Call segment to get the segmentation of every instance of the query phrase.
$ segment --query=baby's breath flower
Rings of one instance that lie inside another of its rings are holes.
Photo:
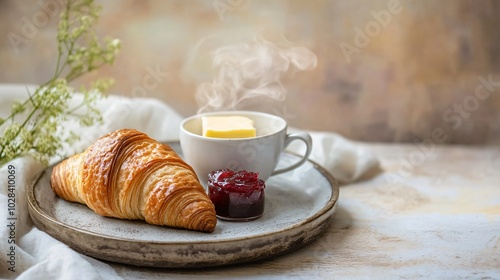
[[[12,105],[11,115],[4,119],[0,119],[0,127],[3,131],[0,137],[0,166],[17,157],[29,155],[46,164],[50,158],[59,154],[63,143],[70,144],[79,139],[78,135],[72,131],[65,131],[65,137],[57,133],[63,121],[76,117],[82,126],[89,126],[102,121],[102,116],[95,103],[109,88],[113,84],[111,79],[102,79],[92,83],[88,90],[81,86],[80,91],[84,97],[80,104],[70,108],[69,103],[73,95],[74,89],[70,87],[69,83],[87,73],[96,69],[105,64],[112,64],[120,48],[120,40],[105,38],[103,47],[100,43],[92,27],[98,20],[101,7],[94,4],[93,0],[67,0],[65,9],[61,12],[57,35],[57,46],[58,54],[54,76],[48,81],[37,88],[33,93],[29,93],[29,99],[23,102],[17,102]]]
[[[26,108],[25,105],[17,101],[13,103],[11,107],[12,113],[17,114],[24,112]]]

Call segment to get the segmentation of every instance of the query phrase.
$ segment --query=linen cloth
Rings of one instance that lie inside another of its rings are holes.
[[[35,227],[29,216],[25,191],[35,175],[42,171],[45,167],[31,158],[27,157],[13,160],[0,168],[0,279],[18,279],[22,280],[35,279],[85,279],[122,279],[107,263],[80,254]],[[71,147],[65,147],[67,155],[83,151],[103,134],[122,128],[135,128],[160,141],[178,141],[179,125],[183,118],[174,109],[158,100],[145,98],[129,98],[112,95],[97,102],[105,123],[91,127],[77,129],[76,132],[80,133],[81,140]],[[359,147],[355,143],[335,133],[308,131],[313,139],[313,147],[310,159],[321,165],[342,183],[349,183],[378,168],[379,162],[370,151]],[[0,117],[6,117],[10,112],[11,104],[16,100],[24,100],[28,97],[27,88],[32,90],[34,86],[16,85],[0,85]],[[8,177],[9,165],[15,168],[15,205],[14,216],[10,215],[8,209]],[[13,244],[9,244],[9,240],[15,240],[15,272],[8,269],[14,265],[9,262]],[[300,143],[293,143],[286,149],[302,155],[304,148]],[[15,231],[11,230],[8,226],[11,221],[9,217],[15,217]],[[70,122],[63,125],[64,129],[77,125]],[[83,97],[77,94],[72,102],[77,102]],[[59,160],[55,157],[51,162]]]

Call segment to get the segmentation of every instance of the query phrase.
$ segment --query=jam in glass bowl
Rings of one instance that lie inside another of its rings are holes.
[[[237,172],[227,169],[223,169],[210,172],[208,178],[208,190],[209,196],[215,207],[217,217],[224,220],[237,221],[250,221],[258,218],[263,214],[265,199],[265,185],[264,181],[258,178],[258,172],[253,172],[241,171]]]

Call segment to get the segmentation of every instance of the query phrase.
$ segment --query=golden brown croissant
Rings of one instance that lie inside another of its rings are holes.
[[[52,190],[60,197],[69,201],[83,203],[99,215],[125,219],[141,219],[151,224],[175,227],[208,232],[213,232],[216,222],[215,208],[198,179],[193,169],[178,156],[168,145],[162,144],[152,139],[145,134],[133,129],[122,129],[108,134],[100,138],[84,152],[70,157],[54,167],[51,177]]]

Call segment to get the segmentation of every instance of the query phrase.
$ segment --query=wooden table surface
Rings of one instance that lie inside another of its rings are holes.
[[[500,279],[500,147],[432,146],[373,144],[365,144],[380,158],[383,171],[363,181],[341,186],[336,217],[325,234],[305,247],[291,253],[256,263],[244,264],[212,269],[186,270],[136,268],[117,264],[110,264],[124,279],[163,279],[174,278],[230,279],[240,277],[255,279],[343,279],[347,278],[364,279],[418,279],[422,278],[441,279]]]

